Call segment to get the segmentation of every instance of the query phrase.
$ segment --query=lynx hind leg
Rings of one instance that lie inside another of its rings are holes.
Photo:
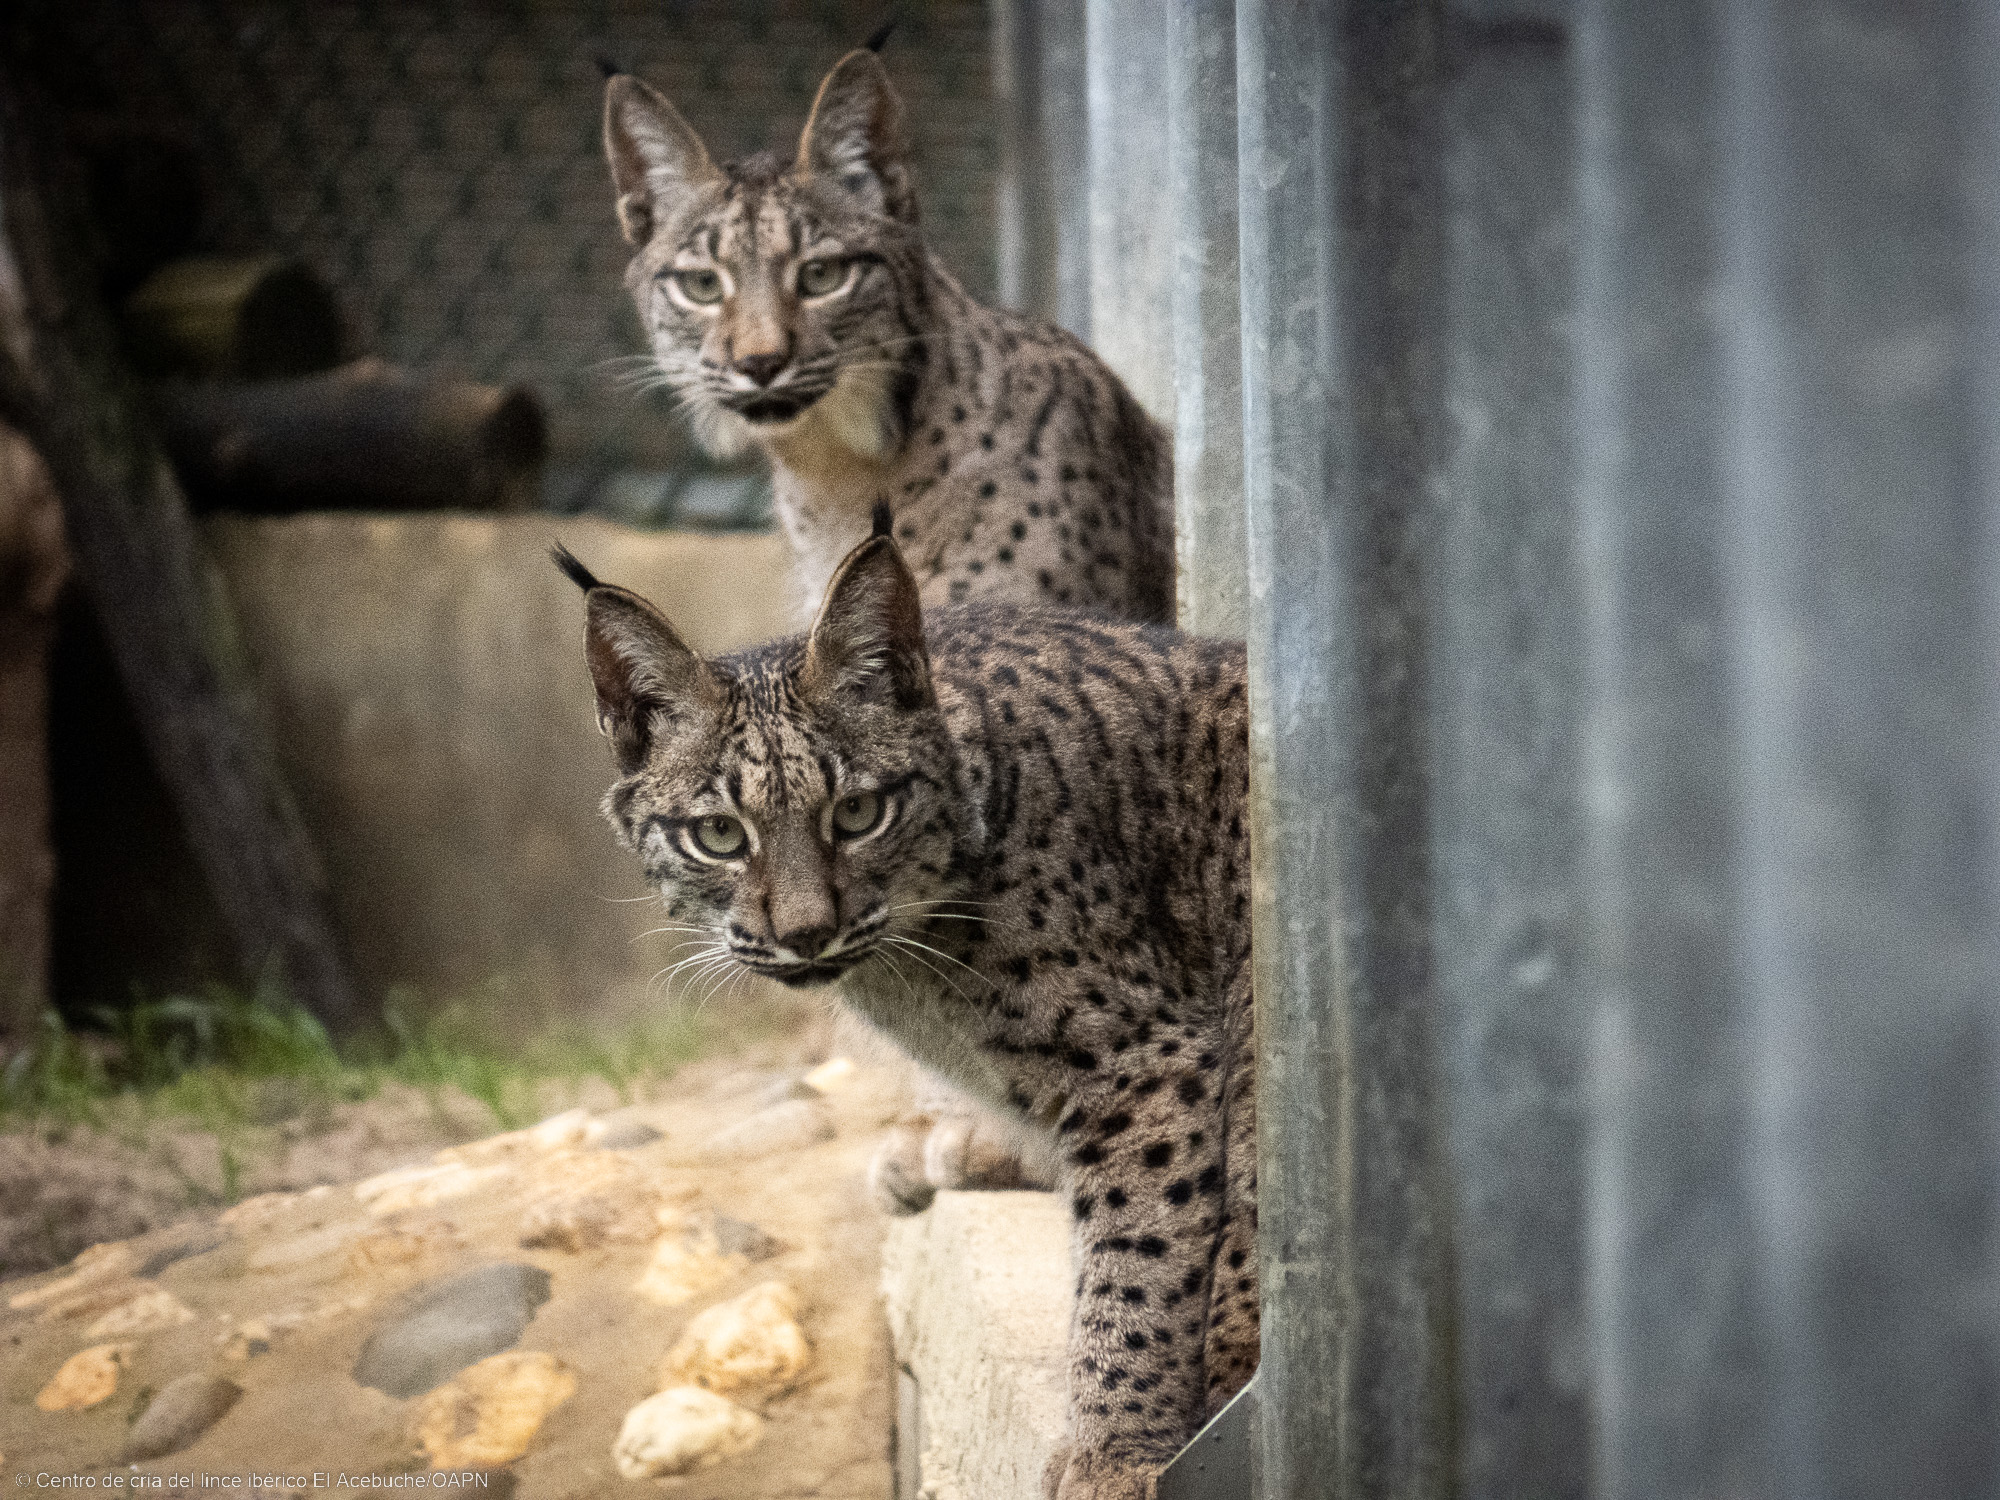
[[[1246,963],[1231,986],[1227,998],[1226,1065],[1222,1102],[1225,1161],[1224,1198],[1209,1288],[1209,1303],[1203,1347],[1204,1416],[1212,1416],[1247,1382],[1258,1364],[1260,1320],[1257,1249],[1254,1053],[1249,969]]]

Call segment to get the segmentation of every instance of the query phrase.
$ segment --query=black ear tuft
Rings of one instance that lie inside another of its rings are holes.
[[[870,52],[880,54],[901,21],[900,15],[892,15],[867,38],[863,45]]]
[[[550,549],[550,556],[555,565],[581,589],[588,592],[603,585],[563,544],[553,543]]]
[[[871,518],[872,524],[871,537],[889,537],[892,533],[892,514],[890,505],[886,498],[878,498],[874,504]]]
[[[606,80],[623,75],[628,71],[606,53],[598,51],[592,54],[593,61]]]

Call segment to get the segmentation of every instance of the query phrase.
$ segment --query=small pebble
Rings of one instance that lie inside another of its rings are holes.
[[[815,1094],[812,1098],[794,1098],[767,1107],[710,1137],[703,1149],[705,1155],[717,1159],[748,1159],[805,1147],[834,1138],[837,1133],[833,1118],[824,1101]]]
[[[663,1138],[662,1132],[641,1120],[628,1118],[610,1124],[597,1145],[605,1149],[616,1150],[634,1149],[650,1144]]]
[[[821,1094],[830,1095],[839,1093],[852,1083],[856,1069],[854,1063],[846,1057],[836,1056],[821,1064],[806,1074],[801,1081],[810,1088]]]

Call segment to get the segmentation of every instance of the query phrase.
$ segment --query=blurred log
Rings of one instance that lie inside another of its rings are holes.
[[[262,735],[247,662],[221,581],[199,539],[167,460],[142,416],[144,401],[122,359],[117,331],[97,291],[77,222],[76,163],[54,158],[49,141],[30,138],[29,122],[52,117],[29,100],[30,82],[12,71],[0,75],[0,411],[40,452],[60,496],[75,566],[88,589],[156,764],[173,793],[193,847],[235,938],[247,978],[276,961],[293,994],[332,1028],[347,1027],[362,1018],[350,964],[329,918],[318,861]]]
[[[526,388],[492,386],[443,377],[422,377],[369,358],[325,375],[252,384],[162,386],[154,395],[162,437],[196,508],[275,513],[320,509],[408,511],[433,509],[526,510],[538,497],[547,423],[539,400]]]
[[[302,262],[275,255],[242,258],[195,257],[166,264],[146,278],[124,302],[123,318],[132,359],[142,373],[157,376],[258,380],[302,375],[331,368],[339,358],[340,326],[337,306],[329,287]]]
[[[68,570],[60,504],[48,474],[32,447],[16,432],[0,426],[0,1038],[26,1039],[47,1000],[54,859],[51,846],[48,744],[48,664],[56,602]]]

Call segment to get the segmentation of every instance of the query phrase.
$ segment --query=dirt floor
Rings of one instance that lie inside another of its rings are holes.
[[[593,1090],[548,1126],[474,1140],[480,1111],[401,1090],[268,1127],[268,1136],[223,1148],[201,1131],[0,1137],[0,1246],[17,1267],[84,1250],[69,1266],[0,1282],[0,1483],[42,1488],[65,1476],[96,1477],[99,1488],[232,1488],[275,1497],[327,1489],[446,1487],[556,1500],[663,1486],[682,1496],[886,1500],[891,1488],[891,1360],[876,1287],[882,1223],[862,1187],[866,1161],[900,1101],[894,1070],[833,1055],[825,1029],[806,1029],[732,1058],[694,1063],[636,1104]]]

